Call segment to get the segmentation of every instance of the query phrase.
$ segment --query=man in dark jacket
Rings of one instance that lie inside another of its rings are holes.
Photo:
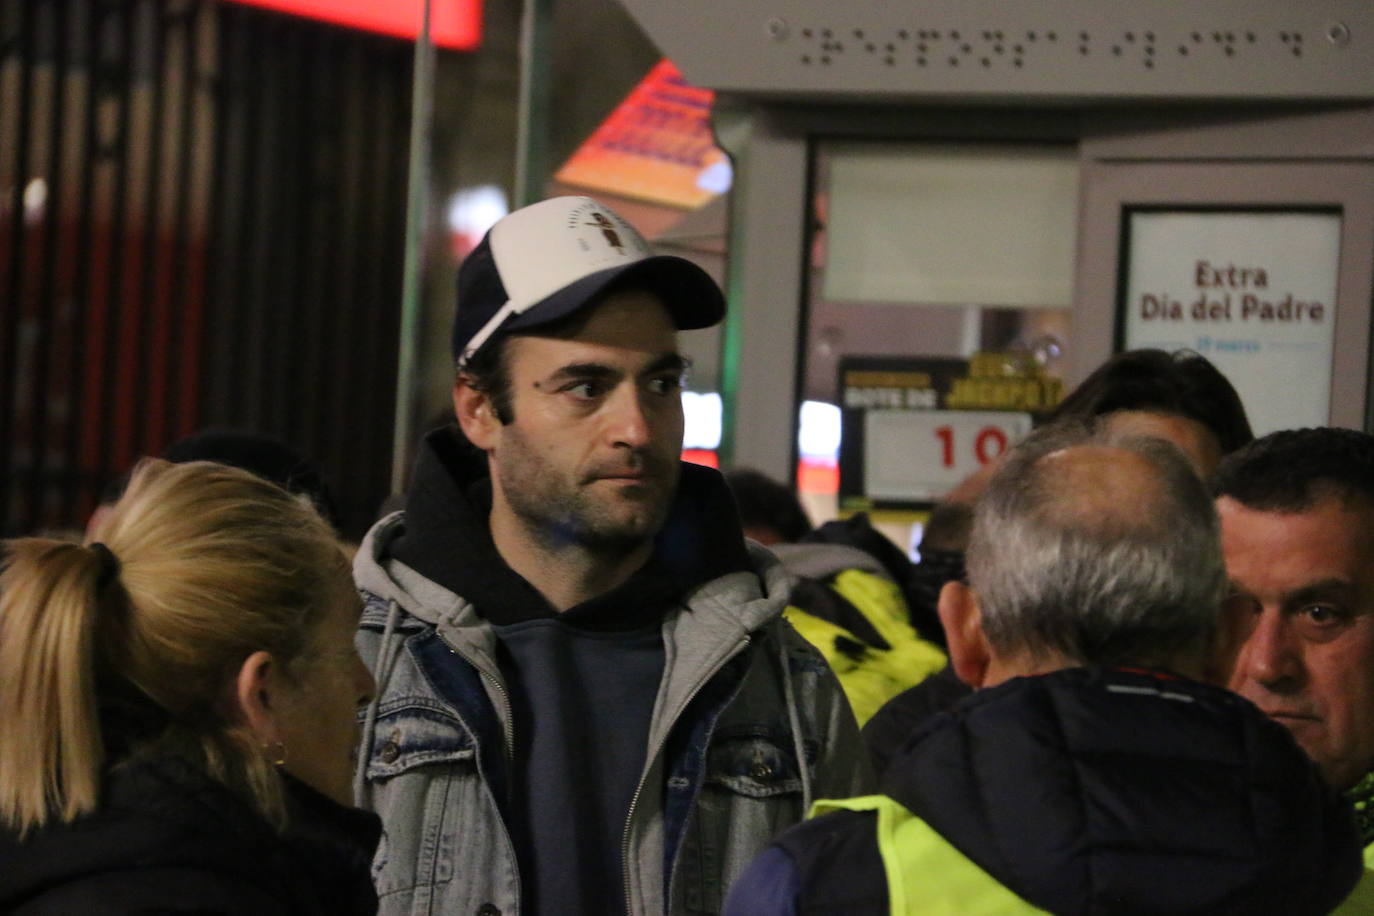
[[[1239,913],[1326,914],[1348,898],[1360,875],[1359,849],[1350,812],[1286,734],[1244,699],[1201,682],[1215,671],[1217,613],[1225,586],[1216,516],[1203,484],[1175,448],[1158,440],[1114,439],[1076,427],[1049,427],[1012,450],[977,506],[968,557],[969,585],[948,583],[939,601],[953,666],[977,692],[911,735],[881,779],[882,795],[816,805],[825,814],[788,831],[753,863],[732,892],[726,913]]]
[[[458,368],[453,397],[458,425],[430,434],[418,459],[404,510],[377,523],[355,559],[355,576],[366,601],[358,643],[379,684],[367,716],[357,784],[359,803],[382,815],[387,835],[376,869],[382,913],[653,913],[718,910],[726,886],[777,831],[801,819],[813,796],[857,791],[867,776],[854,720],[826,664],[781,619],[790,583],[771,554],[746,546],[725,483],[715,470],[681,463],[683,358],[675,332],[714,324],[723,315],[724,298],[709,276],[683,259],[652,255],[633,227],[588,198],[555,198],[518,210],[497,223],[460,269],[453,349]]]
[[[1231,686],[1284,726],[1320,767],[1330,784],[1350,797],[1359,814],[1368,863],[1374,863],[1374,436],[1348,429],[1316,428],[1272,433],[1226,458],[1214,479],[1225,560],[1243,625],[1243,638]]]

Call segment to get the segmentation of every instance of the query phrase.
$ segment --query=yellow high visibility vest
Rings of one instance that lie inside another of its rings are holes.
[[[1374,916],[1374,844],[1365,847],[1364,854],[1365,869],[1360,880],[1348,898],[1332,912],[1337,916]]]
[[[837,810],[874,811],[877,815],[877,839],[888,887],[890,911],[895,916],[1015,916],[1046,913],[1019,897],[956,849],[926,823],[889,796],[873,795],[846,799],[816,801],[809,816],[813,817]],[[1332,911],[1332,916],[1374,916],[1374,843],[1365,849],[1366,870],[1348,898]]]
[[[822,800],[815,803],[811,816],[838,810],[877,812],[877,841],[887,880],[890,912],[896,916],[1017,916],[1047,913],[1022,899],[965,856],[925,822],[889,796],[873,795],[839,800]]]

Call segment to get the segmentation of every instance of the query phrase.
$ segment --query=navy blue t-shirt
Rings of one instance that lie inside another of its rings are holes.
[[[630,804],[646,758],[648,729],[664,665],[664,649],[659,623],[634,631],[604,633],[580,629],[556,619],[538,619],[496,628],[503,650],[501,657],[516,724],[516,757],[510,826],[519,846],[535,852],[522,863],[530,912],[624,912],[621,839]]]

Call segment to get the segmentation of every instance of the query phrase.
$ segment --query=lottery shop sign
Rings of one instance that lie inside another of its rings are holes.
[[[1051,409],[1062,398],[1062,383],[1014,356],[988,352],[968,360],[953,358],[848,357],[842,360],[839,372],[843,430],[839,460],[841,509],[928,508],[970,474],[994,459],[1031,428],[1034,417]]]

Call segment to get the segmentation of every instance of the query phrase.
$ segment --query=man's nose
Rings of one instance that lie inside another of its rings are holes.
[[[608,407],[610,412],[609,423],[609,430],[613,445],[639,449],[648,445],[652,437],[651,422],[648,408],[641,393],[632,386],[626,385],[614,394]]]
[[[1301,681],[1303,668],[1296,637],[1289,620],[1276,609],[1266,609],[1260,614],[1252,631],[1241,649],[1236,679],[1246,678],[1273,690],[1291,689]]]

